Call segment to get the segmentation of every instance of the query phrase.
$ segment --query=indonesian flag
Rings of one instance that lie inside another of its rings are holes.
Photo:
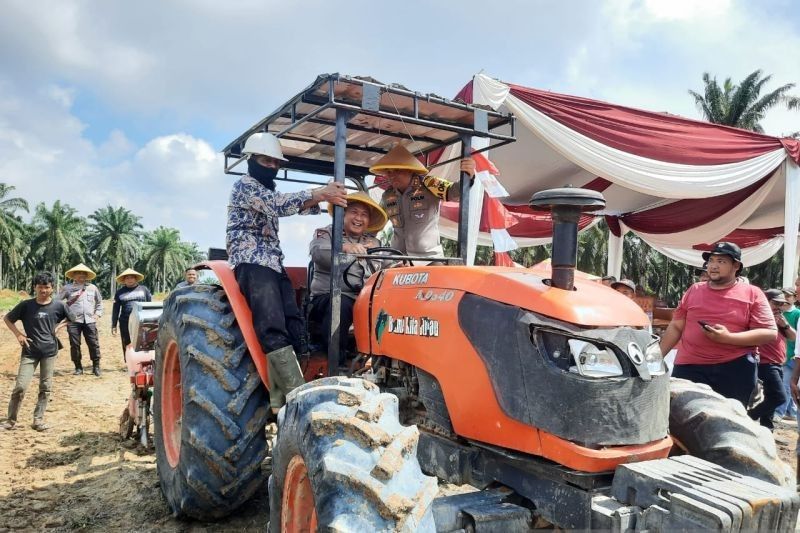
[[[490,197],[495,198],[507,197],[509,194],[497,179],[499,172],[495,165],[490,161],[481,153],[473,153],[471,156],[476,164],[476,177],[483,186],[485,191]]]
[[[476,176],[484,187],[485,192],[482,217],[484,223],[488,226],[492,238],[495,255],[494,260],[494,265],[513,266],[513,262],[506,252],[519,248],[506,229],[515,223],[514,218],[497,198],[508,196],[507,192],[497,179],[499,172],[495,165],[481,153],[473,153],[472,157],[476,164]]]

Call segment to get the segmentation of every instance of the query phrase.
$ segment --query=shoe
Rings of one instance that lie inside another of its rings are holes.
[[[786,413],[788,414],[783,415],[783,420],[794,420],[796,419],[796,415],[790,414]]]
[[[81,368],[76,368],[74,372],[73,371],[73,375],[83,375],[83,369]]]
[[[35,430],[39,432],[42,432],[47,430],[51,428],[48,425],[43,422],[34,422],[31,427]]]
[[[12,420],[7,420],[0,425],[0,429],[7,430],[12,430],[16,429],[16,422]]]
[[[95,376],[100,377],[102,373],[101,372],[99,365],[94,365],[96,366],[93,366],[92,372]]]

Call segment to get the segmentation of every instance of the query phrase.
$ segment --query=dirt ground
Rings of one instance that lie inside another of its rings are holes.
[[[90,374],[73,377],[68,348],[59,352],[52,395],[46,418],[51,430],[39,434],[30,427],[38,386],[35,376],[21,409],[19,424],[14,431],[0,431],[0,531],[9,529],[40,530],[49,528],[54,530],[199,532],[206,531],[265,531],[267,519],[266,489],[234,516],[221,523],[205,523],[180,521],[172,517],[159,490],[154,454],[143,451],[133,441],[121,442],[117,433],[119,416],[126,404],[130,385],[122,359],[119,339],[110,335],[110,318],[104,318],[100,324],[103,376],[98,378]],[[16,374],[20,349],[8,330],[0,325],[0,408],[4,414]],[[782,458],[793,466],[797,426],[782,425],[775,434]],[[84,366],[89,366],[88,353],[84,346]],[[61,331],[60,338],[67,347],[66,331]]]
[[[117,434],[119,416],[125,407],[130,390],[119,339],[110,335],[110,318],[104,317],[99,325],[103,374],[99,379],[93,375],[73,376],[66,334],[64,330],[58,334],[66,348],[59,353],[51,398],[46,417],[50,430],[40,433],[30,428],[38,387],[38,374],[34,378],[22,405],[17,430],[0,432],[0,532],[8,529],[39,530],[50,528],[54,530],[203,532],[208,531],[266,531],[267,516],[266,489],[235,516],[222,523],[185,522],[173,518],[160,493],[154,453],[143,452],[134,441],[122,442]],[[0,417],[4,417],[19,363],[19,347],[6,327],[0,323]],[[84,367],[92,367],[84,344]],[[106,309],[111,310],[111,302],[106,302]]]

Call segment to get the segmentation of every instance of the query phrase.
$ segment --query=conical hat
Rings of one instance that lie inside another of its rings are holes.
[[[131,268],[128,268],[118,275],[116,279],[118,283],[123,283],[123,279],[125,276],[132,275],[136,276],[137,282],[141,282],[144,278],[144,275],[136,271]]]
[[[403,170],[409,170],[417,174],[424,175],[428,173],[428,169],[411,153],[405,148],[398,144],[393,148],[369,169],[370,173],[377,175],[382,175],[384,170],[394,169]]]
[[[73,274],[77,272],[85,272],[87,275],[87,280],[92,280],[96,278],[96,273],[84,264],[80,263],[65,272],[65,277],[69,279],[73,279]]]
[[[348,205],[353,202],[360,203],[364,205],[369,209],[370,215],[369,225],[365,231],[372,233],[380,231],[385,225],[388,219],[388,215],[381,206],[377,203],[366,193],[360,191],[358,192],[349,194],[346,198]],[[328,211],[333,217],[333,209],[329,207]]]

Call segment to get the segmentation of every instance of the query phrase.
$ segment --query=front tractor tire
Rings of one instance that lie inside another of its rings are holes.
[[[154,430],[158,474],[161,488],[170,508],[175,516],[209,520],[226,516],[246,502],[263,484],[262,463],[268,451],[265,430],[269,412],[268,394],[250,356],[224,291],[219,286],[195,285],[173,291],[165,302],[159,326],[154,395]]]
[[[398,417],[398,400],[396,396],[380,392],[375,384],[360,379],[329,377],[305,384],[287,395],[287,404],[279,414],[277,438],[273,455],[273,472],[269,482],[270,512],[270,533],[308,531],[435,531],[431,508],[439,487],[436,478],[423,475],[416,456],[419,433],[416,426],[401,426]]]
[[[695,383],[684,379],[672,378],[670,386],[670,407],[669,426],[671,436],[678,441],[678,446],[688,453],[743,475],[753,477],[780,486],[788,486],[793,478],[790,468],[779,459],[775,442],[771,433],[749,417],[743,405],[738,401],[726,398],[715,392],[707,385]]]

